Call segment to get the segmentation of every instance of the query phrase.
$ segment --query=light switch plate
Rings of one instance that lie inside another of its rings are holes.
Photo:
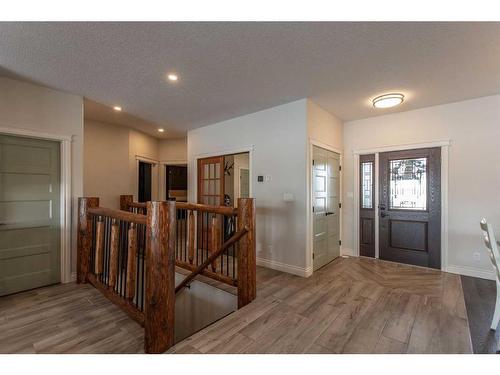
[[[294,197],[293,193],[286,192],[284,193],[283,194],[283,201],[288,202],[294,201]]]
[[[265,178],[264,178],[266,182],[267,182],[272,180],[272,176],[270,175],[265,175]]]

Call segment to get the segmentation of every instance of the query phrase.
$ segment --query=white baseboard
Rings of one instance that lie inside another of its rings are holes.
[[[260,266],[292,274],[303,277],[308,277],[312,275],[313,271],[312,267],[306,268],[287,264],[276,261],[266,259],[257,257],[256,262],[258,266]]]
[[[480,278],[484,279],[495,280],[495,274],[493,270],[488,270],[469,267],[463,266],[459,266],[447,265],[446,272],[457,274],[474,277]]]
[[[341,247],[340,252],[341,255],[356,256],[354,253],[354,250],[349,248],[343,247]]]

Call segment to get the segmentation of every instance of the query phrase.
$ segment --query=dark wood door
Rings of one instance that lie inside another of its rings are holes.
[[[380,199],[379,206],[380,218],[379,241],[380,258],[382,259],[440,269],[441,265],[441,159],[440,148],[429,148],[425,149],[410,150],[381,153],[379,157],[380,167]]]
[[[360,155],[360,168],[359,172],[360,178],[360,219],[359,228],[360,256],[375,257],[375,182],[374,178],[375,166],[375,157],[374,153],[369,155]]]

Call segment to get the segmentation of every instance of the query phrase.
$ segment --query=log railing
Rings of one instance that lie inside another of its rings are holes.
[[[146,215],[98,207],[99,198],[79,198],[79,217],[77,271],[77,279],[79,283],[90,283],[104,295],[145,328],[145,352],[150,353],[162,353],[174,344],[175,272],[174,258],[175,240],[175,202],[148,202]]]
[[[254,199],[239,199],[238,208],[209,206],[171,201],[139,203],[133,202],[132,196],[120,196],[120,211],[99,207],[99,198],[79,198],[77,277],[79,283],[90,283],[145,328],[145,352],[150,353],[161,353],[174,344],[174,326],[175,296],[199,274],[236,287],[238,292],[238,308],[243,307],[256,297],[255,222]],[[176,288],[175,283],[175,266],[192,271]]]
[[[254,234],[255,228],[255,213],[254,200],[250,198],[246,199],[238,199],[238,207],[214,206],[180,202],[176,202],[176,243],[175,260],[177,266],[238,288],[238,306],[242,307],[252,301],[255,297],[255,271],[256,267]],[[120,195],[120,208],[125,211],[134,212],[146,209],[146,203],[133,202],[132,195]],[[237,241],[228,241],[246,226],[247,232]],[[222,250],[214,257],[210,257],[218,251]],[[204,265],[209,258],[208,266]]]

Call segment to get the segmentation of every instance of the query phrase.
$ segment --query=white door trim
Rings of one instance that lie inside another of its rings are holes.
[[[309,138],[309,142],[307,156],[306,195],[307,193],[306,216],[306,233],[307,237],[306,246],[306,257],[305,262],[306,266],[305,277],[310,277],[313,273],[313,225],[312,208],[313,204],[312,187],[312,173],[313,145],[339,154],[339,164],[342,169],[343,161],[343,151],[328,144],[322,142],[313,138]],[[339,239],[342,243],[342,227],[343,223],[342,212],[342,204],[339,213]],[[343,174],[341,169],[339,176],[340,182],[339,203],[342,203],[343,190]],[[342,255],[342,246],[341,244],[340,252]]]
[[[192,164],[194,180],[192,185],[194,185],[193,190],[194,194],[192,198],[197,202],[198,194],[198,160],[201,159],[210,157],[231,155],[235,154],[239,154],[249,152],[249,191],[250,197],[253,197],[253,175],[254,173],[253,168],[254,148],[254,144],[249,146],[244,146],[239,148],[222,150],[220,151],[199,154],[194,156]],[[190,190],[188,179],[188,194]],[[189,195],[188,198],[189,201]]]
[[[354,231],[353,251],[355,256],[359,256],[359,179],[359,155],[368,154],[375,154],[375,247],[376,257],[379,258],[379,222],[378,218],[379,174],[379,153],[384,152],[439,147],[441,148],[441,271],[448,271],[448,186],[449,164],[449,146],[451,146],[451,140],[440,141],[412,144],[393,145],[366,149],[353,150],[354,160],[354,205],[354,216],[353,214],[354,221],[353,225]]]
[[[72,202],[72,192],[71,179],[72,175],[71,162],[71,153],[73,136],[60,135],[56,134],[33,131],[31,130],[0,126],[0,133],[16,136],[56,141],[60,143],[60,199],[60,242],[61,246],[60,251],[60,263],[61,283],[66,283],[74,281],[76,275],[71,275],[71,224]]]

